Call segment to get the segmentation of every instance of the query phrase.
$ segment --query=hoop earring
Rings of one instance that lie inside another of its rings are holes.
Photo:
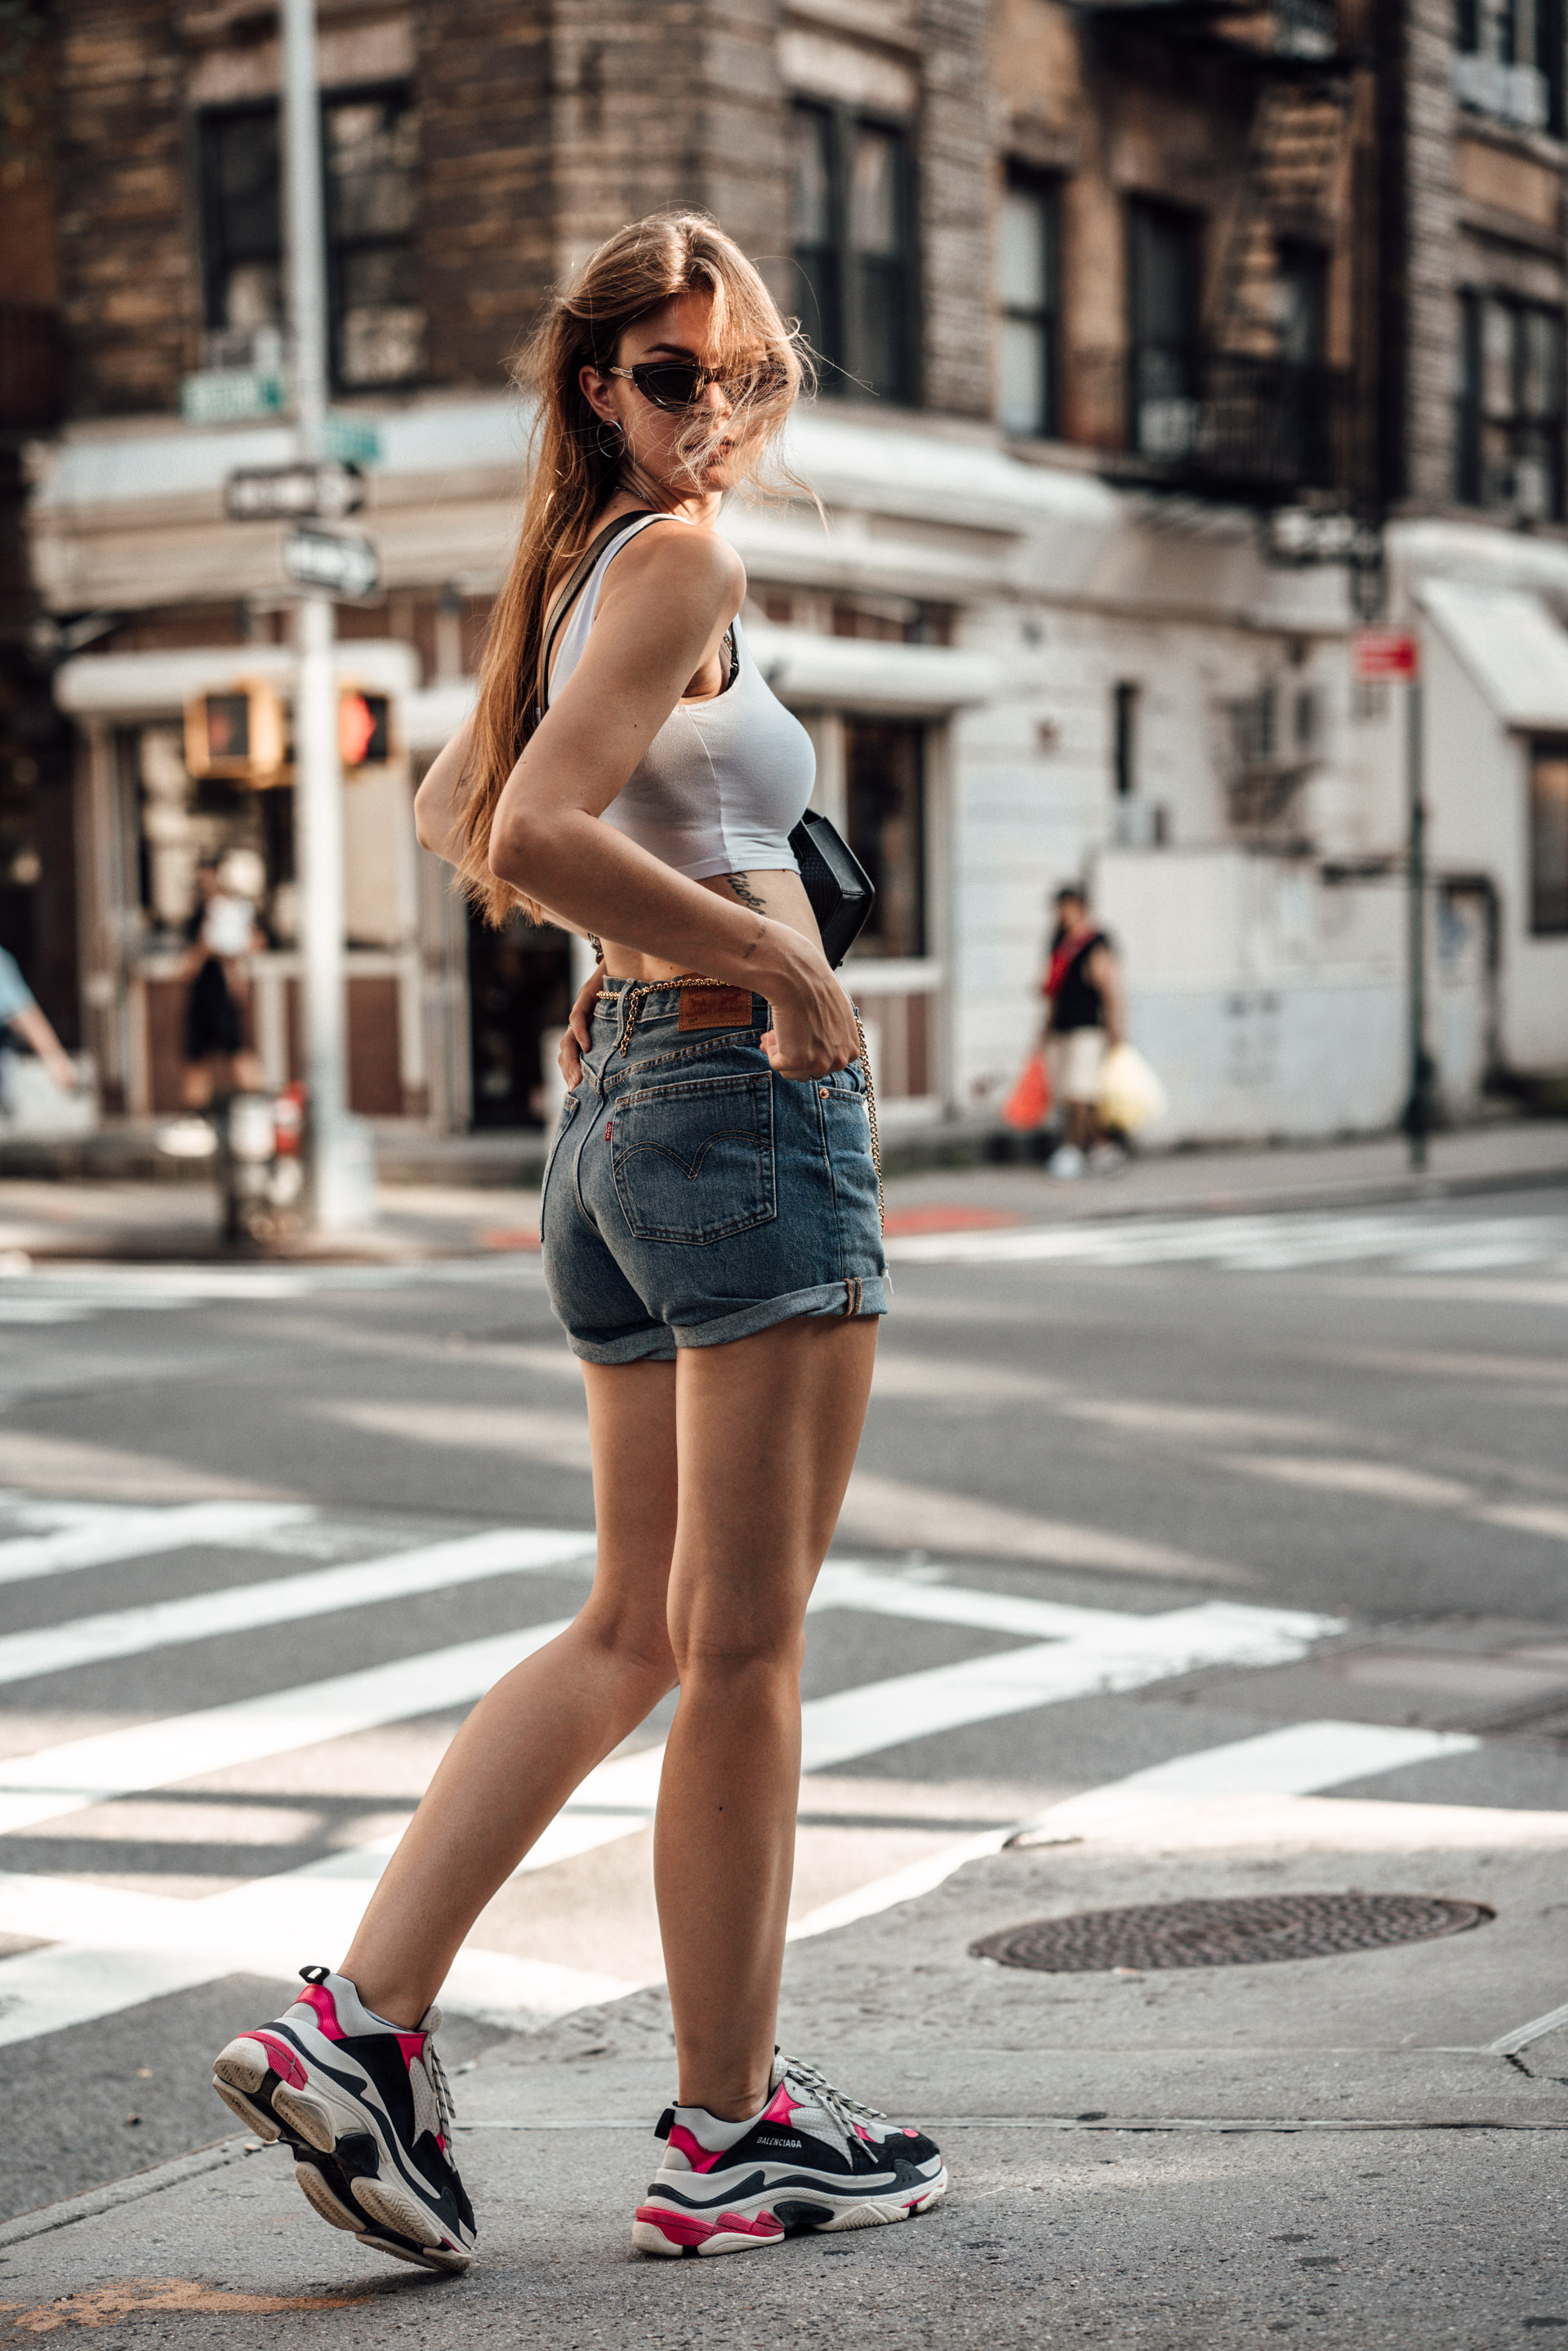
[[[623,429],[618,422],[601,421],[596,436],[596,444],[600,455],[606,462],[618,464],[623,460],[627,452],[626,437]],[[604,437],[607,429],[617,436],[615,445],[606,448]]]

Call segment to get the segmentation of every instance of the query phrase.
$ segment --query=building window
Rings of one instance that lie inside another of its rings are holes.
[[[204,115],[199,123],[205,313],[210,358],[219,364],[249,362],[257,335],[277,337],[283,319],[280,170],[277,107],[271,103]]]
[[[1138,721],[1139,688],[1136,683],[1124,681],[1116,683],[1113,689],[1113,770],[1114,791],[1118,799],[1128,799],[1135,794],[1137,783]]]
[[[1146,455],[1166,458],[1190,455],[1197,441],[1200,367],[1198,338],[1202,225],[1196,215],[1137,199],[1129,209],[1129,437],[1132,447]]]
[[[1568,741],[1533,743],[1530,776],[1529,871],[1530,931],[1534,937],[1568,935]]]
[[[1001,207],[997,246],[997,292],[1000,313],[998,360],[998,416],[1005,432],[1031,437],[1053,434],[1057,430],[1058,199],[1054,183],[1016,166],[1010,172]]]
[[[850,844],[871,877],[877,894],[873,912],[854,949],[857,956],[910,959],[926,954],[925,778],[923,729],[915,723],[849,720],[844,727],[847,831]]]
[[[409,382],[424,371],[425,315],[418,296],[414,233],[417,193],[417,120],[406,90],[380,90],[329,97],[322,107],[332,369],[335,388],[344,392]],[[204,298],[210,356],[215,363],[245,364],[258,356],[257,338],[277,337],[284,317],[278,109],[270,103],[204,114],[200,128]]]
[[[1562,0],[1458,0],[1453,78],[1454,92],[1463,106],[1495,118],[1561,135],[1563,129],[1563,61],[1564,30]]]
[[[810,341],[826,363],[823,390],[910,402],[915,399],[914,211],[909,141],[903,130],[831,107],[803,103],[793,110],[795,159],[793,248],[801,319]]]
[[[1456,489],[1459,501],[1529,519],[1561,520],[1563,514],[1563,320],[1557,309],[1469,289],[1460,295],[1460,385],[1456,423]]]

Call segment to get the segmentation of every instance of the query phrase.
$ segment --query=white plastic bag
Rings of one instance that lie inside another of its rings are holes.
[[[1166,1113],[1167,1098],[1162,1083],[1145,1059],[1134,1048],[1124,1043],[1113,1047],[1105,1058],[1101,1073],[1098,1110],[1103,1124],[1129,1134],[1157,1121]]]

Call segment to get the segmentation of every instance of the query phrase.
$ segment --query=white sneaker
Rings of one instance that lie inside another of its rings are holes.
[[[433,2006],[415,2031],[403,2031],[364,2009],[353,1982],[321,1967],[301,1970],[308,1987],[283,2016],[233,2039],[214,2061],[214,2087],[234,2114],[268,2143],[285,2139],[295,2154],[297,2183],[320,2218],[396,2258],[434,2269],[456,2272],[468,2266],[476,2241],[474,2215],[453,2159],[452,2097],[433,2042],[441,2013]]]
[[[815,2068],[775,2053],[769,2098],[758,2115],[737,2123],[725,2121],[696,2106],[667,2108],[656,2129],[666,2147],[661,2167],[634,2216],[633,2250],[663,2257],[709,2256],[779,2244],[789,2235],[898,2222],[925,2210],[946,2191],[947,2177],[940,2152],[929,2137],[833,2089]]]
[[[1059,1180],[1073,1180],[1082,1176],[1085,1165],[1084,1155],[1077,1145],[1068,1143],[1059,1146],[1048,1164],[1048,1170],[1051,1176]]]

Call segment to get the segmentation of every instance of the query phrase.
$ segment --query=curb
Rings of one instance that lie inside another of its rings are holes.
[[[1378,1177],[1348,1177],[1312,1185],[1239,1192],[1209,1191],[1203,1195],[1127,1205],[1111,1203],[1057,1217],[1020,1216],[1020,1225],[1046,1224],[1064,1228],[1070,1225],[1186,1217],[1196,1218],[1253,1213],[1285,1213],[1322,1207],[1351,1207],[1568,1186],[1568,1163],[1560,1165],[1450,1176],[1434,1174]]]
[[[18,2216],[0,2226],[0,2250],[97,2217],[245,2159],[251,2142],[240,2134],[191,2154],[175,2158],[150,2169]]]

